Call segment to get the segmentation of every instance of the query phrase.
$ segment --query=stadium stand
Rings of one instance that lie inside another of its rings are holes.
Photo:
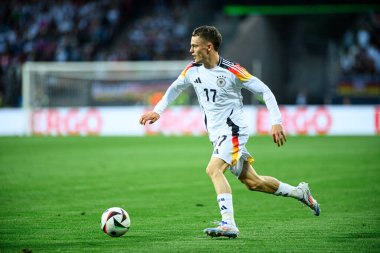
[[[338,103],[349,104],[355,103],[355,104],[368,102],[379,103],[380,91],[380,15],[371,14],[373,15],[360,16],[344,33],[339,44],[339,65],[341,73],[337,82],[335,99]]]
[[[93,61],[128,61],[181,60],[190,59],[188,54],[189,34],[195,26],[206,24],[216,25],[223,34],[222,56],[240,63],[271,86],[281,104],[302,103],[322,104],[327,103],[343,103],[344,93],[356,90],[352,77],[372,76],[367,94],[373,99],[369,100],[364,96],[358,103],[378,103],[377,95],[380,91],[379,15],[375,15],[368,18],[368,14],[345,16],[290,15],[282,17],[277,15],[229,17],[223,13],[221,3],[217,8],[212,0],[155,0],[141,1],[133,0],[97,1],[73,0],[43,1],[12,0],[0,2],[0,107],[21,107],[21,65],[28,61],[44,62]],[[245,103],[254,103],[255,98],[247,96]],[[356,18],[360,24],[348,31]],[[339,99],[332,99],[337,93],[341,95]],[[296,100],[300,95],[303,100]]]
[[[65,0],[63,1],[11,1],[0,4],[0,62],[1,66],[0,73],[0,80],[1,104],[8,106],[19,106],[21,93],[20,80],[20,65],[26,61],[90,61],[100,58],[108,44],[115,36],[121,28],[122,24],[126,22],[126,16],[120,13],[130,8],[132,1],[114,1],[110,3],[106,1],[75,1]]]
[[[11,1],[0,4],[0,106],[15,107],[21,106],[21,65],[27,61],[55,61],[59,62],[74,61],[115,61],[138,60],[180,60],[188,57],[187,50],[189,29],[187,25],[185,12],[188,1],[153,1],[143,2],[128,0],[109,1],[105,0],[96,1],[63,0],[59,1]]]

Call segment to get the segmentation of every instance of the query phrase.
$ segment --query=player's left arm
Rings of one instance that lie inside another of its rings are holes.
[[[286,140],[286,136],[282,126],[282,124],[274,124],[276,125],[272,125],[272,135],[274,143],[276,143],[278,146],[279,147],[285,144]]]
[[[247,89],[253,93],[261,97],[265,103],[270,115],[272,126],[272,134],[273,140],[279,147],[285,144],[286,140],[286,136],[282,124],[282,120],[281,115],[276,99],[274,95],[267,85],[265,84],[259,79],[251,75],[249,75],[247,79],[241,80],[240,79],[242,87]]]

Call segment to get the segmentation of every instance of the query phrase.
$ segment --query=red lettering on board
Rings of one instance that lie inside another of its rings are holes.
[[[376,134],[380,134],[380,107],[375,107],[375,132]]]
[[[84,109],[72,108],[67,110],[63,109],[44,109],[32,111],[30,120],[31,128],[33,134],[42,135],[96,135],[100,133],[103,126],[103,122],[101,114],[98,110],[94,109]]]

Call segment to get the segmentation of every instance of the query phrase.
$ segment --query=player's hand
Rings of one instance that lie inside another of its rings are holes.
[[[141,125],[145,125],[148,121],[149,124],[152,124],[157,121],[160,117],[161,116],[157,113],[153,111],[150,111],[145,113],[141,116],[139,121]]]
[[[286,140],[286,136],[284,132],[283,128],[281,124],[277,124],[272,126],[272,136],[274,141],[277,145],[279,147],[285,144]]]

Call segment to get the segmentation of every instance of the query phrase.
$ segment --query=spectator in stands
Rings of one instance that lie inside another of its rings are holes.
[[[341,72],[340,79],[337,85],[337,93],[340,98],[342,104],[365,103],[376,103],[378,100],[374,91],[380,86],[380,52],[379,48],[380,42],[380,15],[369,14],[371,15],[363,15],[359,16],[354,27],[350,28],[343,36],[343,42],[341,46],[340,62]]]
[[[340,58],[340,65],[343,73],[348,74],[358,74],[373,75],[378,73],[380,65],[380,53],[378,45],[378,36],[376,33],[375,23],[370,19],[368,20],[362,17],[358,22],[358,27],[355,29],[350,29],[344,34]]]
[[[373,38],[367,51],[368,55],[372,60],[373,62],[374,72],[379,75],[380,73],[380,41],[379,41],[374,38]]]
[[[296,98],[296,104],[299,105],[303,106],[307,105],[307,91],[304,89],[303,89],[299,91]]]

